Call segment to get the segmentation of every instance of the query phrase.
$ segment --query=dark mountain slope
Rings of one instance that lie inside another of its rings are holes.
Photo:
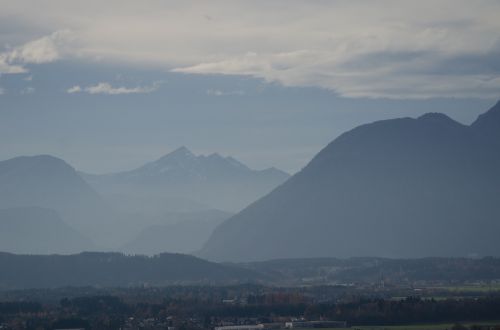
[[[495,106],[485,113],[479,116],[477,120],[470,127],[486,137],[488,137],[491,141],[500,142],[500,101],[498,101]]]
[[[383,121],[361,126],[342,135],[325,148],[300,172],[269,194],[219,226],[201,252],[201,256],[216,260],[262,260],[275,258],[332,256],[339,257],[362,256],[410,257],[435,256],[461,256],[469,254],[492,255],[500,254],[500,180],[500,157],[492,156],[495,152],[492,144],[483,142],[485,138],[481,129],[462,125],[441,114],[427,114],[417,119],[407,118]]]

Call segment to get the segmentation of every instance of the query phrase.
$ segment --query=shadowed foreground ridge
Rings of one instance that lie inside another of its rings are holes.
[[[255,272],[234,267],[210,262],[188,255],[164,253],[153,257],[139,256],[129,256],[119,253],[86,252],[74,255],[17,255],[0,252],[0,263],[2,271],[0,273],[0,289],[8,289],[47,288],[71,286],[89,286],[120,287],[146,285],[191,284],[236,283],[259,279]]]
[[[380,256],[397,258],[438,256],[496,255],[500,254],[500,149],[500,102],[469,126],[463,125],[442,114],[427,114],[416,119],[406,118],[381,121],[358,127],[342,135],[327,146],[301,171],[263,198],[248,207],[219,226],[199,254],[203,257],[214,260],[246,261],[296,257],[323,257]]]

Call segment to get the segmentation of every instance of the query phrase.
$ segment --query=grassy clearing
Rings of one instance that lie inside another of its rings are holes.
[[[378,330],[447,330],[451,329],[454,325],[454,323],[445,323],[441,324],[427,324],[409,325],[387,326],[355,326],[348,328],[342,328],[322,329],[325,330]],[[486,321],[484,322],[464,322],[466,323],[458,322],[466,326],[477,325],[500,325],[500,321]],[[318,330],[316,329],[303,329],[306,330]]]
[[[454,292],[493,292],[500,291],[500,284],[495,284],[493,285],[478,285],[464,286],[444,287],[443,289]]]

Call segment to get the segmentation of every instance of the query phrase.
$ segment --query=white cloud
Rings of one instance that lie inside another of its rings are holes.
[[[82,88],[80,86],[76,85],[72,87],[68,89],[67,88],[67,93],[73,94],[71,93],[77,93],[82,91]]]
[[[392,0],[364,1],[222,1],[199,2],[195,1],[159,2],[145,6],[142,2],[126,1],[87,1],[83,3],[52,1],[44,2],[44,11],[35,10],[31,2],[21,0],[3,6],[1,16],[19,17],[27,24],[53,31],[73,31],[69,37],[61,32],[26,43],[2,60],[0,55],[0,71],[23,71],[23,63],[40,63],[66,57],[103,61],[124,61],[133,65],[151,66],[191,74],[220,74],[247,75],[281,83],[287,86],[314,86],[328,89],[347,97],[425,98],[430,97],[498,97],[500,88],[498,84],[500,55],[500,2],[454,0],[401,2]],[[468,72],[461,70],[464,65],[470,67]]]
[[[244,91],[240,90],[228,91],[217,89],[208,89],[206,92],[207,95],[214,96],[240,96],[245,94]]]
[[[24,65],[27,64],[37,64],[54,62],[62,57],[62,51],[64,48],[67,41],[70,40],[71,32],[65,30],[61,31],[57,31],[49,35],[30,41],[19,46],[0,53],[0,73],[9,74],[23,73],[28,72]],[[29,76],[24,80],[30,80],[33,76]]]
[[[52,62],[60,58],[60,54],[58,48],[58,44],[64,37],[65,32],[55,32],[53,34],[28,42],[21,46],[14,49],[7,53],[7,58],[9,62],[29,63],[33,63],[37,64],[42,63]]]
[[[23,66],[19,65],[14,65],[9,63],[5,54],[0,54],[0,75],[3,74],[13,74],[22,73],[26,72],[26,70]]]
[[[146,93],[150,93],[158,90],[161,83],[157,82],[150,86],[124,87],[113,87],[110,83],[104,82],[100,82],[100,83],[82,88],[80,85],[76,85],[68,89],[66,93],[74,93],[85,92],[91,94],[105,94],[110,95],[129,94]]]

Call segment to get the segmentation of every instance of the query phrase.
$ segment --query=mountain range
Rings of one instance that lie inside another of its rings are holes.
[[[209,259],[221,261],[245,261],[300,257],[341,257],[364,256],[405,257],[491,255],[500,255],[500,126],[500,102],[469,126],[461,124],[443,114],[429,113],[415,119],[407,118],[380,121],[358,127],[341,135],[317,154],[305,168],[268,194],[218,226],[198,255]]]
[[[208,156],[195,156],[184,146],[154,162],[149,163],[136,170],[120,173],[100,176],[83,174],[61,159],[47,155],[17,157],[0,162],[0,211],[0,225],[3,229],[4,242],[0,246],[0,251],[22,252],[67,253],[87,250],[124,251],[131,253],[191,252],[200,248],[217,224],[232,214],[206,205],[217,200],[229,208],[243,207],[243,203],[250,203],[286,179],[288,174],[275,169],[254,171],[230,157],[223,157],[216,154]],[[74,240],[74,250],[69,245],[65,238]],[[58,239],[57,235],[65,236]]]
[[[184,146],[156,160],[131,171],[100,175],[94,175],[81,173],[82,177],[117,208],[126,212],[139,209],[144,213],[154,215],[170,211],[192,211],[210,208],[234,212],[241,209],[267,193],[287,179],[289,175],[283,171],[273,168],[262,170],[253,170],[231,157],[224,157],[216,153],[207,156],[203,155],[195,155]],[[172,209],[176,206],[181,209]]]
[[[318,286],[332,293],[342,294],[346,290],[359,291],[359,288],[347,284],[380,285],[381,281],[388,284],[406,284],[407,290],[412,292],[415,284],[425,282],[458,283],[497,280],[500,275],[500,258],[440,258],[394,259],[371,257],[341,259],[330,258],[285,259],[256,262],[223,264],[206,261],[189,255],[165,253],[149,257],[116,253],[88,252],[70,255],[29,255],[0,252],[0,293],[9,296],[14,290],[25,289],[62,288],[62,296],[68,294],[67,289],[74,290],[79,287],[86,293],[107,288],[119,288],[158,287],[176,285],[181,291],[184,285],[222,285],[221,290],[227,290],[227,286],[242,284],[246,288],[260,284],[281,287],[304,287]],[[405,292],[404,286],[399,286],[400,292]]]

